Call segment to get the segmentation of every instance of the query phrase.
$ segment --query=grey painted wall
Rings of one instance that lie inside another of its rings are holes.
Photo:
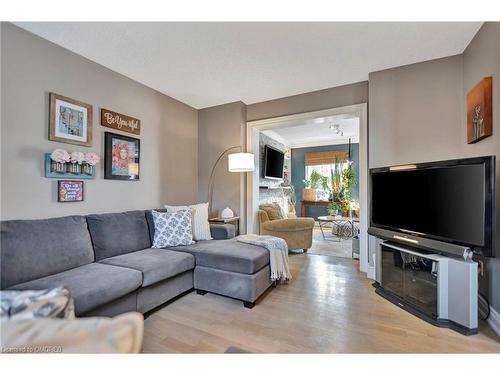
[[[1,106],[1,169],[2,189],[1,193],[2,219],[33,218],[151,208],[167,203],[178,204],[197,201],[197,111],[188,106],[8,23],[1,23]],[[64,148],[68,150],[94,151],[104,156],[103,132],[110,129],[100,126],[98,113],[101,107],[106,108],[141,119],[141,180],[137,182],[103,180],[103,162],[99,166],[96,179],[85,181],[86,198],[83,203],[58,203],[56,197],[57,180],[44,178],[43,161],[44,154],[56,148]],[[89,148],[48,141],[48,92],[55,92],[93,105],[93,147]]]
[[[305,178],[305,154],[309,152],[334,151],[348,151],[348,144],[342,144],[340,145],[334,145],[313,147],[301,148],[295,148],[291,150],[291,167],[292,185],[294,185],[296,194],[296,211],[300,216],[301,208],[302,191],[304,187],[303,181]],[[359,201],[359,144],[355,143],[351,145],[351,159],[353,162],[352,167],[356,177],[356,184],[353,188],[352,193],[352,198]],[[319,207],[309,207],[307,213],[308,216],[316,218],[322,215],[327,215],[327,209]]]
[[[465,128],[462,119],[463,104],[462,99],[462,56],[454,56],[447,58],[370,73],[369,78],[369,162],[370,168],[395,164],[455,158],[463,155],[467,146],[465,140]]]
[[[493,154],[499,156],[500,150],[499,96],[500,38],[500,23],[485,23],[466,50],[465,54],[372,73],[369,76],[369,159],[370,167],[416,162],[469,157]],[[466,139],[466,94],[479,80],[488,75],[493,75],[494,87],[494,135],[476,144],[468,145]],[[500,312],[500,262],[498,258],[487,260],[488,267],[487,274],[480,279],[480,287],[488,295],[493,307]],[[500,210],[497,198],[497,218],[500,217]],[[497,244],[499,233],[499,223],[497,219]],[[499,177],[499,169],[497,164],[497,180]],[[497,183],[497,197],[499,192]]]
[[[486,22],[463,53],[463,85],[462,102],[466,103],[466,94],[471,89],[483,78],[487,76],[493,76],[493,136],[467,147],[467,151],[473,154],[495,154],[497,158],[496,177],[497,181],[496,188],[496,208],[497,218],[496,235],[496,247],[497,257],[484,259],[486,263],[486,272],[484,277],[480,279],[480,287],[483,292],[488,295],[491,303],[497,312],[500,312],[500,98],[500,22],[492,23]],[[465,105],[461,115],[462,127],[466,127],[466,110]]]
[[[210,174],[215,162],[220,154],[229,147],[242,145],[242,135],[245,127],[246,107],[242,101],[198,110],[199,139],[198,144],[198,200],[205,203],[208,198],[208,186]],[[240,185],[240,178],[245,178],[244,174],[228,172],[228,158],[224,157],[218,166],[216,171],[214,187],[212,215],[217,215],[222,208],[230,207],[236,215],[240,213],[241,192]],[[237,152],[236,149],[230,152]]]
[[[364,81],[358,83],[320,90],[278,99],[252,104],[247,106],[247,121],[283,116],[345,106],[368,102],[368,82]]]

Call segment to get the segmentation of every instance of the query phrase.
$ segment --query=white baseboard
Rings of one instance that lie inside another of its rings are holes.
[[[367,270],[367,277],[373,280],[375,280],[375,267],[369,266]]]
[[[500,313],[498,312],[490,306],[490,315],[487,321],[495,333],[500,337]]]

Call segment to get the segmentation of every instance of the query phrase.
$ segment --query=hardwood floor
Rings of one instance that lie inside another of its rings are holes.
[[[323,238],[320,228],[315,228],[313,232],[313,242],[311,247],[308,251],[308,254],[317,255],[333,256],[347,258],[352,258],[352,239],[340,239],[335,235],[331,234],[331,227],[324,227],[325,238]]]
[[[500,353],[500,341],[488,325],[481,322],[479,334],[467,337],[450,330],[435,327],[411,315],[375,294],[372,282],[359,272],[357,261],[343,258],[315,255],[299,254],[290,256],[290,262],[293,278],[290,284],[269,289],[253,309],[245,309],[241,302],[209,293],[203,296],[193,292],[160,309],[145,320],[143,352],[178,353],[223,353],[229,348],[256,353],[411,353],[493,352]]]

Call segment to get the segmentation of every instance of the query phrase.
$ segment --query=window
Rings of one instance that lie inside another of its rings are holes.
[[[310,181],[312,171],[318,172],[322,176],[326,176],[329,180],[331,185],[330,176],[331,178],[331,171],[334,170],[334,164],[324,164],[320,165],[311,165],[305,167],[305,179]],[[318,187],[318,191],[317,195],[319,199],[324,200],[328,200],[330,192],[329,190],[324,191],[321,185]]]

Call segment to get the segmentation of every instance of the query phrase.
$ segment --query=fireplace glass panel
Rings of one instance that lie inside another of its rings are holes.
[[[381,284],[384,289],[395,294],[406,302],[417,308],[423,312],[437,318],[437,287],[438,263],[425,257],[411,254],[381,244],[382,256],[382,277]]]

